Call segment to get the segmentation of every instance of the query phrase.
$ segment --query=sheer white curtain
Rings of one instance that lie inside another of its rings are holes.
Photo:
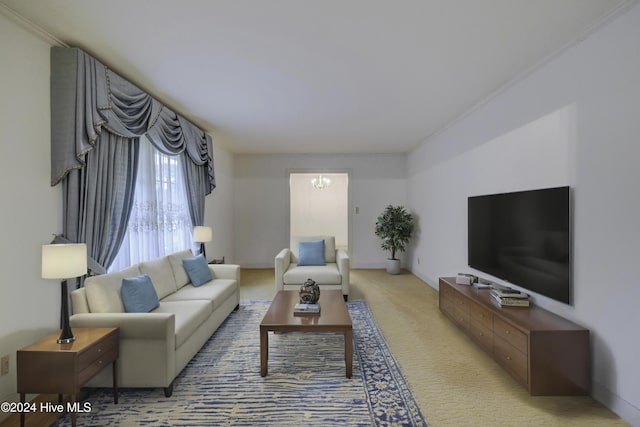
[[[118,254],[108,271],[117,271],[131,265],[192,247],[192,227],[181,166],[182,156],[167,156],[156,150],[146,138],[142,137],[140,141],[140,158],[133,206],[126,234]]]

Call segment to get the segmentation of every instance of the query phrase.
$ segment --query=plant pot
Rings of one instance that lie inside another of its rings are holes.
[[[401,261],[398,259],[387,259],[386,262],[386,269],[387,273],[396,275],[400,273],[401,269]]]

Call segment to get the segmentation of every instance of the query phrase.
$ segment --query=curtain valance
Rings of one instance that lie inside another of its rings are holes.
[[[52,110],[51,173],[51,185],[56,186],[71,170],[83,168],[86,164],[86,154],[93,149],[103,131],[128,139],[135,139],[145,134],[155,147],[167,155],[183,154],[197,166],[204,168],[205,184],[202,189],[208,195],[215,187],[211,137],[192,123],[169,108],[80,49],[52,47],[51,52],[51,106]]]

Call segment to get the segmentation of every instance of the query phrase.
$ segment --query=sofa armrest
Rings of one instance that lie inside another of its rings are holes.
[[[172,313],[83,313],[72,315],[70,319],[70,323],[72,327],[119,327],[119,334],[121,339],[132,339],[165,340],[170,346],[170,348],[175,348],[175,315]]]
[[[338,271],[340,272],[342,279],[342,290],[344,295],[349,295],[350,269],[350,258],[348,253],[345,250],[339,249],[336,252],[336,260]]]
[[[240,283],[240,266],[235,264],[209,264],[209,267],[213,273],[215,278],[222,279],[229,279],[236,280],[239,287]]]
[[[284,284],[283,277],[285,272],[289,267],[291,260],[291,253],[289,248],[285,248],[278,253],[275,258],[275,285],[276,291],[283,290],[284,288]]]

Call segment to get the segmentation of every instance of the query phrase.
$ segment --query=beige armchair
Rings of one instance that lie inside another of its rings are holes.
[[[348,301],[349,291],[350,260],[348,253],[341,249],[335,249],[335,236],[292,236],[290,240],[290,247],[281,250],[275,257],[275,283],[276,291],[283,290],[299,290],[301,285],[309,278],[313,280],[319,285],[321,290],[326,289],[338,289],[342,291],[345,301]],[[300,247],[300,242],[310,242],[324,240],[324,257],[325,265],[299,265]]]

